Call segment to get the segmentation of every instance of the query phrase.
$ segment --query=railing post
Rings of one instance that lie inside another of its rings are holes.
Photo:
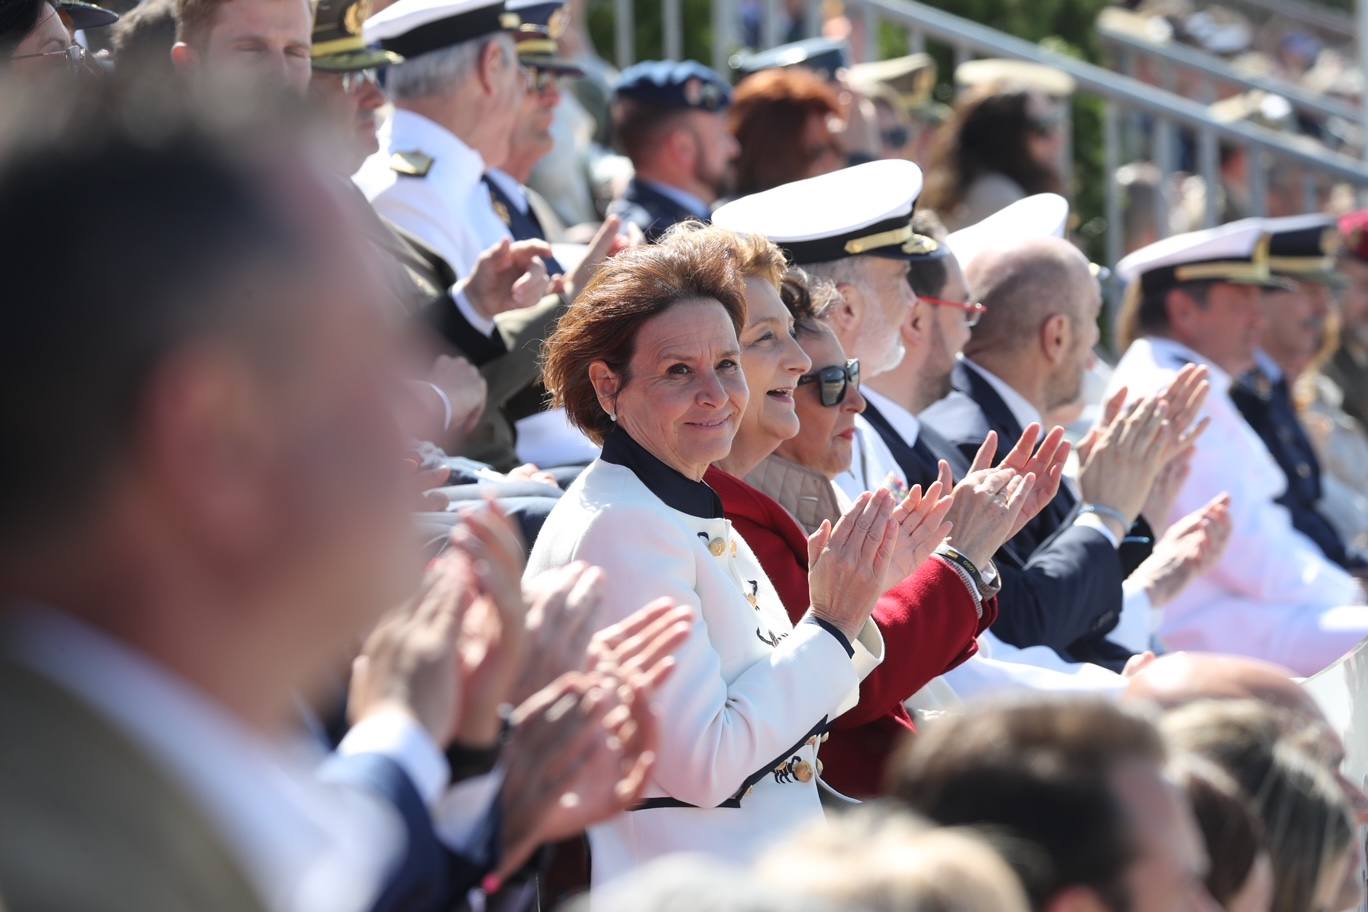
[[[821,0],[807,0],[805,7],[805,37],[815,37],[820,35],[822,22]]]
[[[764,16],[761,33],[763,47],[767,49],[782,43],[781,21],[781,5],[780,0],[764,0]]]
[[[863,47],[860,62],[871,62],[879,59],[879,25],[880,19],[876,10],[872,5],[866,4],[862,6],[863,26]]]
[[[1208,128],[1203,128],[1198,135],[1198,156],[1199,172],[1202,178],[1204,190],[1203,228],[1215,227],[1218,219],[1218,193],[1220,189],[1219,160],[1219,148],[1214,132]]]
[[[1114,178],[1120,166],[1120,133],[1119,116],[1114,102],[1107,98],[1104,102],[1103,115],[1104,171],[1109,179],[1105,179],[1105,205],[1106,233],[1104,239],[1106,265],[1114,266],[1123,255],[1123,230],[1121,204],[1117,182]],[[1114,334],[1120,298],[1113,283],[1106,298],[1108,314],[1107,324]],[[1114,347],[1114,338],[1108,346]]]
[[[634,62],[635,49],[635,33],[633,0],[615,0],[615,55],[618,68],[623,69],[629,66]]]
[[[671,60],[680,60],[683,56],[681,0],[662,0],[662,9],[663,49],[665,58]]]
[[[1267,202],[1267,164],[1265,152],[1260,146],[1245,146],[1248,159],[1248,172],[1250,176],[1250,215],[1257,216],[1266,216]]]
[[[712,66],[714,70],[725,75],[727,71],[729,55],[734,48],[732,38],[736,12],[734,0],[712,0],[711,9],[711,20],[713,37],[712,44]]]
[[[1158,117],[1153,124],[1151,160],[1158,170],[1161,176],[1166,177],[1174,171],[1173,162],[1175,147],[1175,135],[1172,122],[1164,117]],[[1157,196],[1157,216],[1159,223],[1158,229],[1161,236],[1167,236],[1171,210],[1173,193],[1166,180],[1160,180]]]

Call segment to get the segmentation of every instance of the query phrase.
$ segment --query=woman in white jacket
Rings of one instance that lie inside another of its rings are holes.
[[[702,853],[744,864],[819,814],[817,746],[831,720],[855,703],[860,680],[882,659],[882,639],[868,616],[877,599],[896,535],[892,499],[886,492],[862,497],[833,529],[828,523],[810,541],[812,608],[795,627],[746,543],[732,529],[717,495],[700,480],[711,463],[726,456],[750,394],[792,400],[792,389],[747,391],[736,334],[745,320],[744,284],[727,249],[711,232],[677,233],[658,245],[633,249],[608,262],[564,316],[546,348],[545,384],[574,423],[603,446],[602,456],[578,478],[551,513],[528,560],[528,576],[579,559],[604,569],[604,624],[618,621],[652,600],[667,597],[695,611],[691,636],[676,654],[677,667],[654,701],[662,735],[652,781],[640,806],[590,831],[595,885],[668,853]]]

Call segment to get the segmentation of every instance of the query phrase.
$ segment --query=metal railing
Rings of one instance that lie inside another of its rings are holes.
[[[1161,87],[1173,91],[1179,70],[1183,70],[1201,77],[1198,95],[1206,103],[1216,100],[1215,84],[1234,86],[1244,91],[1257,90],[1281,96],[1295,109],[1319,118],[1336,117],[1357,123],[1361,115],[1360,108],[1336,98],[1313,93],[1285,80],[1242,73],[1221,58],[1175,42],[1162,42],[1147,39],[1110,25],[1105,12],[1097,24],[1098,34],[1106,43],[1119,50],[1120,70],[1126,75],[1135,75],[1137,57],[1148,56],[1159,64],[1157,72],[1165,82]]]
[[[1103,168],[1109,177],[1128,161],[1149,160],[1166,176],[1177,171],[1180,138],[1192,141],[1194,170],[1206,187],[1202,225],[1215,225],[1218,217],[1217,189],[1222,186],[1220,163],[1222,147],[1244,150],[1248,165],[1248,203],[1253,215],[1265,214],[1270,167],[1290,164],[1303,174],[1302,208],[1315,209],[1318,181],[1344,182],[1358,192],[1368,190],[1368,165],[1356,159],[1247,122],[1216,123],[1205,105],[1101,67],[1044,49],[1040,46],[913,0],[848,0],[852,18],[860,19],[865,57],[877,52],[880,24],[888,22],[907,31],[909,51],[922,50],[931,41],[948,47],[956,64],[980,56],[1025,60],[1061,70],[1073,77],[1079,94],[1100,98],[1103,109]],[[1110,266],[1123,256],[1122,202],[1116,180],[1105,179],[1105,259]],[[713,0],[714,35],[732,40],[714,42],[713,63],[723,66],[737,35],[739,12],[736,0]],[[782,20],[779,0],[763,0],[764,18],[762,33],[765,44],[778,41]],[[682,29],[678,2],[666,1],[666,47],[679,47],[679,41],[668,37],[671,29]],[[631,7],[631,0],[615,0],[619,13],[619,63],[630,62],[630,45],[625,47],[621,14]],[[1160,191],[1157,229],[1166,234],[1169,222],[1167,194]],[[1147,129],[1124,131],[1123,124],[1144,117]],[[1356,112],[1335,110],[1336,116]]]

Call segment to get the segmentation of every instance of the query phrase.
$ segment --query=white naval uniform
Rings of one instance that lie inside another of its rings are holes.
[[[378,133],[379,151],[367,158],[353,179],[383,217],[413,235],[446,260],[459,277],[470,276],[481,252],[511,236],[507,227],[495,213],[488,188],[480,179],[487,167],[480,154],[442,126],[414,112],[396,108]],[[411,156],[428,166],[425,174],[407,174],[395,169],[396,156]]]
[[[1216,651],[1252,656],[1283,664],[1302,676],[1312,674],[1329,665],[1368,636],[1368,612],[1361,587],[1352,576],[1328,560],[1311,540],[1292,527],[1289,512],[1274,501],[1285,490],[1285,475],[1227,395],[1232,378],[1191,349],[1168,339],[1152,337],[1135,341],[1117,366],[1108,395],[1124,384],[1133,398],[1153,393],[1171,381],[1186,363],[1204,364],[1209,368],[1211,388],[1203,413],[1212,422],[1198,442],[1189,477],[1178,497],[1171,521],[1192,512],[1223,491],[1231,494],[1232,536],[1220,563],[1197,579],[1165,607],[1158,637],[1168,648]]]
[[[695,622],[687,642],[676,652],[677,667],[653,703],[662,723],[656,767],[641,808],[590,829],[595,887],[668,853],[704,854],[744,865],[822,814],[816,775],[818,738],[830,721],[856,704],[860,681],[884,658],[882,638],[873,622],[866,625],[849,653],[837,636],[810,620],[794,626],[748,545],[716,507],[716,518],[704,518],[666,505],[679,499],[667,492],[659,497],[632,468],[611,462],[611,438],[603,460],[595,461],[572,485],[552,511],[535,544],[527,568],[528,576],[580,559],[604,568],[603,624],[617,622],[656,598],[668,597],[695,610]]]

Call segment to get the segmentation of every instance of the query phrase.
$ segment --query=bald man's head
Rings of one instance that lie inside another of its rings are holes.
[[[1132,677],[1125,694],[1127,699],[1146,700],[1168,710],[1192,702],[1210,699],[1253,699],[1299,714],[1323,715],[1307,691],[1292,680],[1292,673],[1285,668],[1256,659],[1234,656],[1186,653],[1180,652],[1158,658]]]
[[[1089,319],[1089,308],[1098,291],[1087,260],[1073,244],[1058,238],[1038,238],[980,254],[971,261],[966,276],[969,287],[987,309],[974,330],[965,352],[972,356],[988,350],[1010,350],[1035,342],[1043,324],[1052,314],[1063,314],[1077,321]]]

